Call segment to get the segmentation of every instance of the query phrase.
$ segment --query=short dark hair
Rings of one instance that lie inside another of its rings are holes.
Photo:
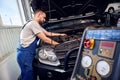
[[[34,14],[38,13],[39,11],[41,14],[45,14],[45,12],[39,9],[35,11]]]

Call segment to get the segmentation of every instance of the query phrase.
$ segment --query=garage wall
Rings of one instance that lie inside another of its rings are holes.
[[[21,27],[17,27],[7,28],[0,27],[0,80],[17,80],[18,76],[20,75],[20,71],[16,60],[16,50],[18,42],[19,35]]]
[[[5,57],[11,53],[12,53],[16,50],[18,42],[19,35],[20,31],[20,27],[14,27],[10,28],[12,27],[8,28],[2,27],[4,28],[0,28],[0,60],[4,57]]]

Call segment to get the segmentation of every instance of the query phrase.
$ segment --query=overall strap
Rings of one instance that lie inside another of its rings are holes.
[[[33,20],[29,20],[23,25],[22,30],[26,25],[27,24]]]

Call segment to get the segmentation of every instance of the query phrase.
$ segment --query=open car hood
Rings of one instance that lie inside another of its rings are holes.
[[[59,20],[68,18],[71,19],[71,17],[78,18],[80,18],[86,16],[101,15],[105,10],[110,1],[111,0],[33,0],[31,1],[31,5],[33,9],[33,11],[34,11],[38,9],[40,9],[46,12],[47,16],[47,19],[48,21],[53,20]]]

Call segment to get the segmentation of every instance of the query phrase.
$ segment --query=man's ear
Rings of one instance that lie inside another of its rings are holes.
[[[36,13],[36,17],[40,17],[40,13]]]
[[[41,14],[39,12],[38,17],[41,18]]]

